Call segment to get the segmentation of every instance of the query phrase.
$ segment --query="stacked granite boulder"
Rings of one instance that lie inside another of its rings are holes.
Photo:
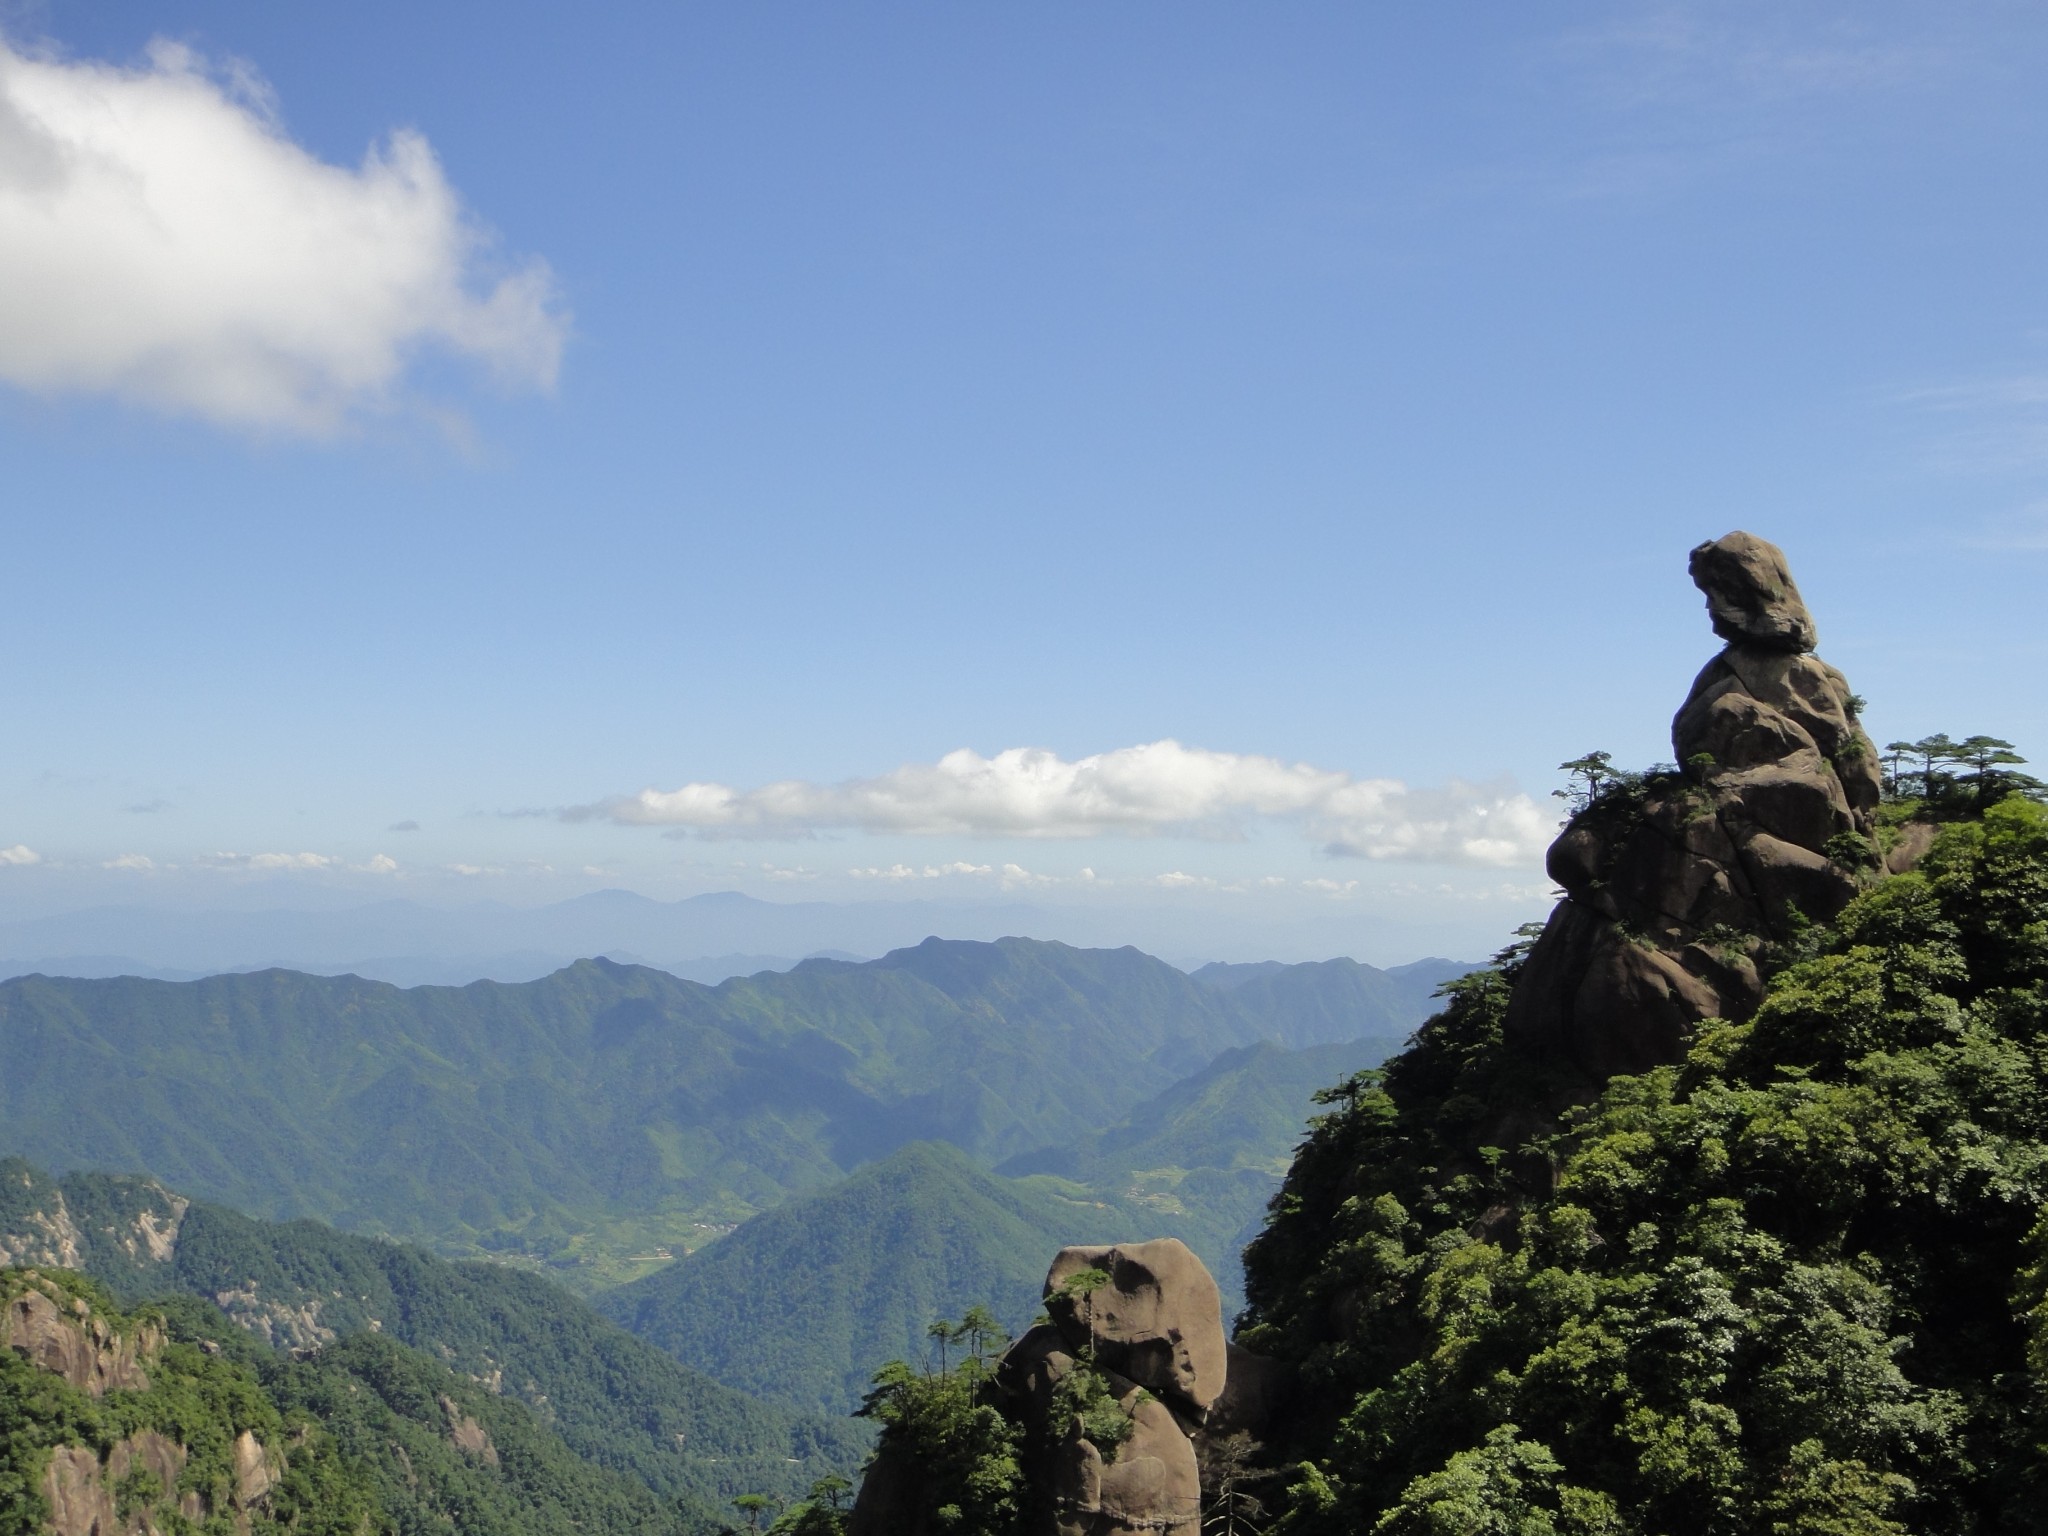
[[[1514,989],[1505,1028],[1532,1056],[1559,1067],[1588,1091],[1612,1076],[1679,1059],[1700,1019],[1746,1017],[1762,996],[1756,958],[1764,945],[1790,939],[1804,922],[1831,919],[1854,894],[1876,857],[1871,835],[1881,784],[1877,753],[1856,719],[1856,701],[1843,675],[1814,655],[1816,628],[1778,547],[1737,531],[1693,550],[1689,568],[1725,648],[1701,671],[1672,725],[1676,770],[1598,796],[1577,814],[1549,850],[1548,871],[1564,892]]]
[[[1026,1529],[1036,1536],[1105,1536],[1138,1531],[1198,1536],[1203,1502],[1198,1452],[1206,1435],[1259,1429],[1282,1391],[1281,1367],[1226,1341],[1218,1287],[1200,1260],[1177,1238],[1063,1249],[1054,1257],[1044,1286],[1047,1321],[1025,1332],[995,1370],[989,1401],[1022,1432]],[[921,1471],[885,1444],[863,1482],[851,1525],[857,1536],[898,1536],[917,1525],[908,1515]],[[1107,1390],[1102,1413],[1078,1414],[1062,1387],[1077,1372],[1091,1372]],[[1083,1292],[1068,1283],[1092,1270],[1101,1283]]]
[[[1121,1531],[1197,1531],[1200,1517],[1200,1482],[1193,1440],[1224,1391],[1228,1361],[1218,1288],[1198,1258],[1176,1239],[1105,1247],[1067,1247],[1056,1255],[1044,1284],[1049,1323],[1031,1329],[1011,1348],[995,1378],[1005,1414],[1024,1426],[1036,1504],[1033,1525],[1056,1536],[1102,1536]],[[1058,1413],[1055,1388],[1086,1361],[1103,1376],[1128,1426],[1120,1443],[1096,1444],[1079,1418]],[[1067,1288],[1069,1279],[1092,1269],[1108,1275],[1108,1283],[1083,1296]]]

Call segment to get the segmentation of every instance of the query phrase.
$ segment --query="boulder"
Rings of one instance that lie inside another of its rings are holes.
[[[1201,1261],[1177,1239],[1060,1250],[1049,1269],[1045,1287],[1048,1321],[1016,1340],[998,1366],[986,1398],[1021,1429],[1027,1488],[1025,1528],[1035,1536],[1102,1536],[1135,1531],[1198,1534],[1202,1489],[1193,1435],[1220,1403],[1235,1402],[1239,1416],[1268,1415],[1278,1388],[1273,1363],[1235,1350],[1223,1336],[1219,1290]],[[1098,1444],[1085,1434],[1083,1418],[1060,1407],[1058,1389],[1071,1372],[1093,1370],[1131,1427],[1118,1444]],[[854,1527],[857,1536],[891,1530],[889,1520],[903,1507],[903,1484],[915,1472],[891,1459],[886,1439],[862,1487]],[[1092,1268],[1105,1272],[1108,1281],[1083,1297],[1065,1287],[1070,1277]],[[1231,1359],[1250,1361],[1245,1394],[1229,1398]]]
[[[1689,561],[1690,576],[1705,594],[1714,632],[1729,643],[1793,652],[1811,651],[1817,643],[1816,630],[1780,548],[1739,530],[1694,548]]]
[[[1108,1456],[1080,1432],[1078,1424],[1069,1426],[1053,1463],[1052,1504],[1056,1536],[1105,1536],[1134,1531],[1195,1533],[1199,1528],[1201,1502],[1198,1464],[1193,1445],[1163,1403],[1134,1388],[1119,1403],[1133,1423],[1128,1437]]]
[[[1091,1350],[1098,1363],[1143,1387],[1198,1425],[1222,1391],[1228,1366],[1220,1293],[1202,1262],[1177,1238],[1132,1244],[1064,1248],[1056,1255],[1045,1281],[1046,1310],[1072,1353]],[[1091,1268],[1107,1272],[1110,1282],[1084,1299],[1062,1289],[1069,1277]]]

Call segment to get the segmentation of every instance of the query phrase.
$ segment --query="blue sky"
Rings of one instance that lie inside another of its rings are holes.
[[[1540,863],[1557,763],[1596,746],[1647,763],[1712,640],[1683,566],[1690,545],[1741,526],[1782,543],[1877,736],[1990,731],[2048,758],[2039,610],[2048,545],[2048,281],[2042,272],[2048,13],[2023,5],[940,5],[300,6],[50,2],[0,7],[0,529],[6,533],[0,915],[115,901],[550,900],[601,886],[854,900],[914,893],[1256,914],[1261,926],[1355,912],[1358,955],[1398,960],[1397,919],[1474,954],[1547,905]]]

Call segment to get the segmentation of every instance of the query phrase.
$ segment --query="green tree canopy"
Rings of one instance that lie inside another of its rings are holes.
[[[1610,1083],[1599,1101],[1543,1134],[1541,1064],[1517,1059],[1499,1030],[1509,984],[1498,973],[1461,982],[1406,1054],[1335,1089],[1247,1261],[1253,1309],[1240,1339],[1298,1363],[1301,1394],[1275,1528],[1291,1532],[1510,1532],[1559,1536],[1956,1535],[2035,1529],[2048,1440],[2048,1223],[2048,809],[2014,796],[1944,830],[1917,872],[1880,881],[1803,947],[1747,1023],[1709,1022],[1684,1062]]]

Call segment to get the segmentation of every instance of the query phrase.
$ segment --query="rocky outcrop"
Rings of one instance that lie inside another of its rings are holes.
[[[167,1506],[194,1526],[205,1519],[208,1507],[203,1496],[193,1490],[178,1491],[178,1483],[190,1456],[185,1447],[155,1431],[142,1430],[115,1443],[103,1459],[87,1446],[59,1446],[52,1450],[39,1487],[50,1510],[49,1530],[56,1536],[159,1536],[161,1516]],[[146,1476],[147,1497],[138,1499],[135,1494],[137,1472]],[[246,1518],[237,1524],[246,1529]]]
[[[1083,1363],[1061,1327],[1045,1324],[1028,1331],[1006,1355],[997,1375],[998,1402],[1007,1416],[1025,1428],[1034,1529],[1059,1536],[1106,1536],[1110,1532],[1144,1530],[1196,1530],[1200,1512],[1199,1476],[1194,1445],[1172,1409],[1129,1378],[1096,1362],[1118,1411],[1127,1421],[1124,1438],[1105,1447],[1089,1437],[1078,1418],[1060,1415],[1058,1389]]]
[[[242,1429],[225,1445],[229,1477],[208,1494],[182,1487],[192,1455],[188,1446],[156,1430],[138,1430],[115,1440],[102,1452],[92,1444],[57,1444],[50,1451],[37,1488],[49,1510],[48,1529],[56,1536],[163,1536],[173,1529],[194,1529],[222,1513],[237,1532],[248,1532],[287,1469],[283,1449],[265,1445],[252,1430]],[[111,1392],[151,1393],[150,1369],[156,1369],[165,1339],[161,1325],[148,1318],[118,1325],[53,1277],[33,1270],[13,1270],[4,1274],[4,1306],[0,1306],[0,1345],[96,1400]]]
[[[212,1300],[242,1329],[261,1338],[266,1344],[278,1349],[314,1349],[336,1340],[338,1331],[322,1322],[324,1299],[316,1294],[296,1303],[264,1297],[257,1282],[253,1279],[240,1286],[215,1291]]]
[[[1842,675],[1812,654],[1818,633],[1780,549],[1740,531],[1694,549],[1689,568],[1724,647],[1700,673],[1672,723],[1675,769],[1601,786],[1555,841],[1546,862],[1564,893],[1515,986],[1506,1023],[1508,1037],[1579,1085],[1578,1096],[1615,1075],[1679,1059],[1702,1018],[1745,1018],[1762,996],[1757,957],[1767,944],[1790,938],[1804,922],[1834,917],[1877,861],[1871,835],[1880,786],[1878,755],[1856,719],[1856,701]]]
[[[1166,1240],[1060,1250],[1043,1286],[1048,1321],[1029,1330],[1007,1351],[981,1397],[1022,1430],[1026,1528],[1034,1536],[1101,1536],[1142,1531],[1197,1536],[1203,1512],[1198,1450],[1210,1432],[1260,1430],[1278,1404],[1283,1367],[1226,1342],[1218,1289],[1202,1262],[1179,1240]],[[922,1536],[919,1469],[899,1445],[885,1438],[861,1488],[851,1527],[854,1536]]]
[[[55,1536],[165,1536],[169,1530],[195,1528],[208,1520],[209,1500],[196,1490],[178,1488],[191,1454],[185,1446],[156,1431],[143,1430],[117,1441],[103,1458],[89,1446],[63,1445],[52,1449],[39,1487],[51,1514],[47,1528]],[[225,1510],[235,1530],[246,1533],[253,1527],[252,1515],[268,1497],[284,1471],[283,1455],[263,1447],[254,1435],[244,1430],[232,1446],[235,1481]],[[184,1525],[166,1518],[173,1509]]]
[[[500,1456],[487,1431],[477,1419],[462,1412],[458,1404],[450,1397],[443,1395],[437,1400],[449,1424],[450,1439],[457,1447],[492,1467],[500,1465]]]
[[[281,1452],[265,1447],[251,1431],[244,1429],[235,1439],[232,1450],[234,1486],[230,1501],[237,1510],[248,1510],[260,1504],[276,1486],[284,1471],[284,1460]]]
[[[1127,1531],[1197,1532],[1200,1523],[1201,1493],[1194,1437],[1226,1390],[1229,1357],[1218,1289],[1203,1263],[1177,1238],[1142,1243],[1064,1248],[1053,1259],[1043,1288],[1049,1324],[1030,1330],[1007,1354],[996,1376],[1003,1407],[1025,1429],[1038,1529],[1061,1536],[1102,1536]],[[1058,1386],[1078,1368],[1098,1373],[1124,1422],[1120,1438],[1092,1439],[1082,1418],[1062,1409]]]
[[[1046,1310],[1071,1353],[1088,1353],[1102,1366],[1158,1397],[1192,1429],[1201,1425],[1223,1389],[1228,1364],[1219,1290],[1202,1262],[1178,1239],[1164,1239],[1135,1244],[1067,1247],[1054,1258],[1045,1283]],[[1110,1276],[1107,1284],[1084,1296],[1067,1289],[1071,1277],[1090,1269]]]
[[[31,1271],[23,1275],[23,1285],[0,1310],[0,1347],[10,1348],[33,1365],[63,1378],[68,1384],[97,1398],[111,1389],[143,1391],[150,1385],[141,1363],[162,1343],[160,1331],[146,1324],[129,1333],[113,1329],[84,1302]]]
[[[119,1179],[104,1181],[112,1195],[111,1209],[102,1208],[87,1222],[80,1219],[57,1182],[16,1157],[0,1160],[0,1266],[37,1266],[85,1271],[96,1261],[119,1259],[139,1268],[171,1261],[189,1201],[150,1179]]]

